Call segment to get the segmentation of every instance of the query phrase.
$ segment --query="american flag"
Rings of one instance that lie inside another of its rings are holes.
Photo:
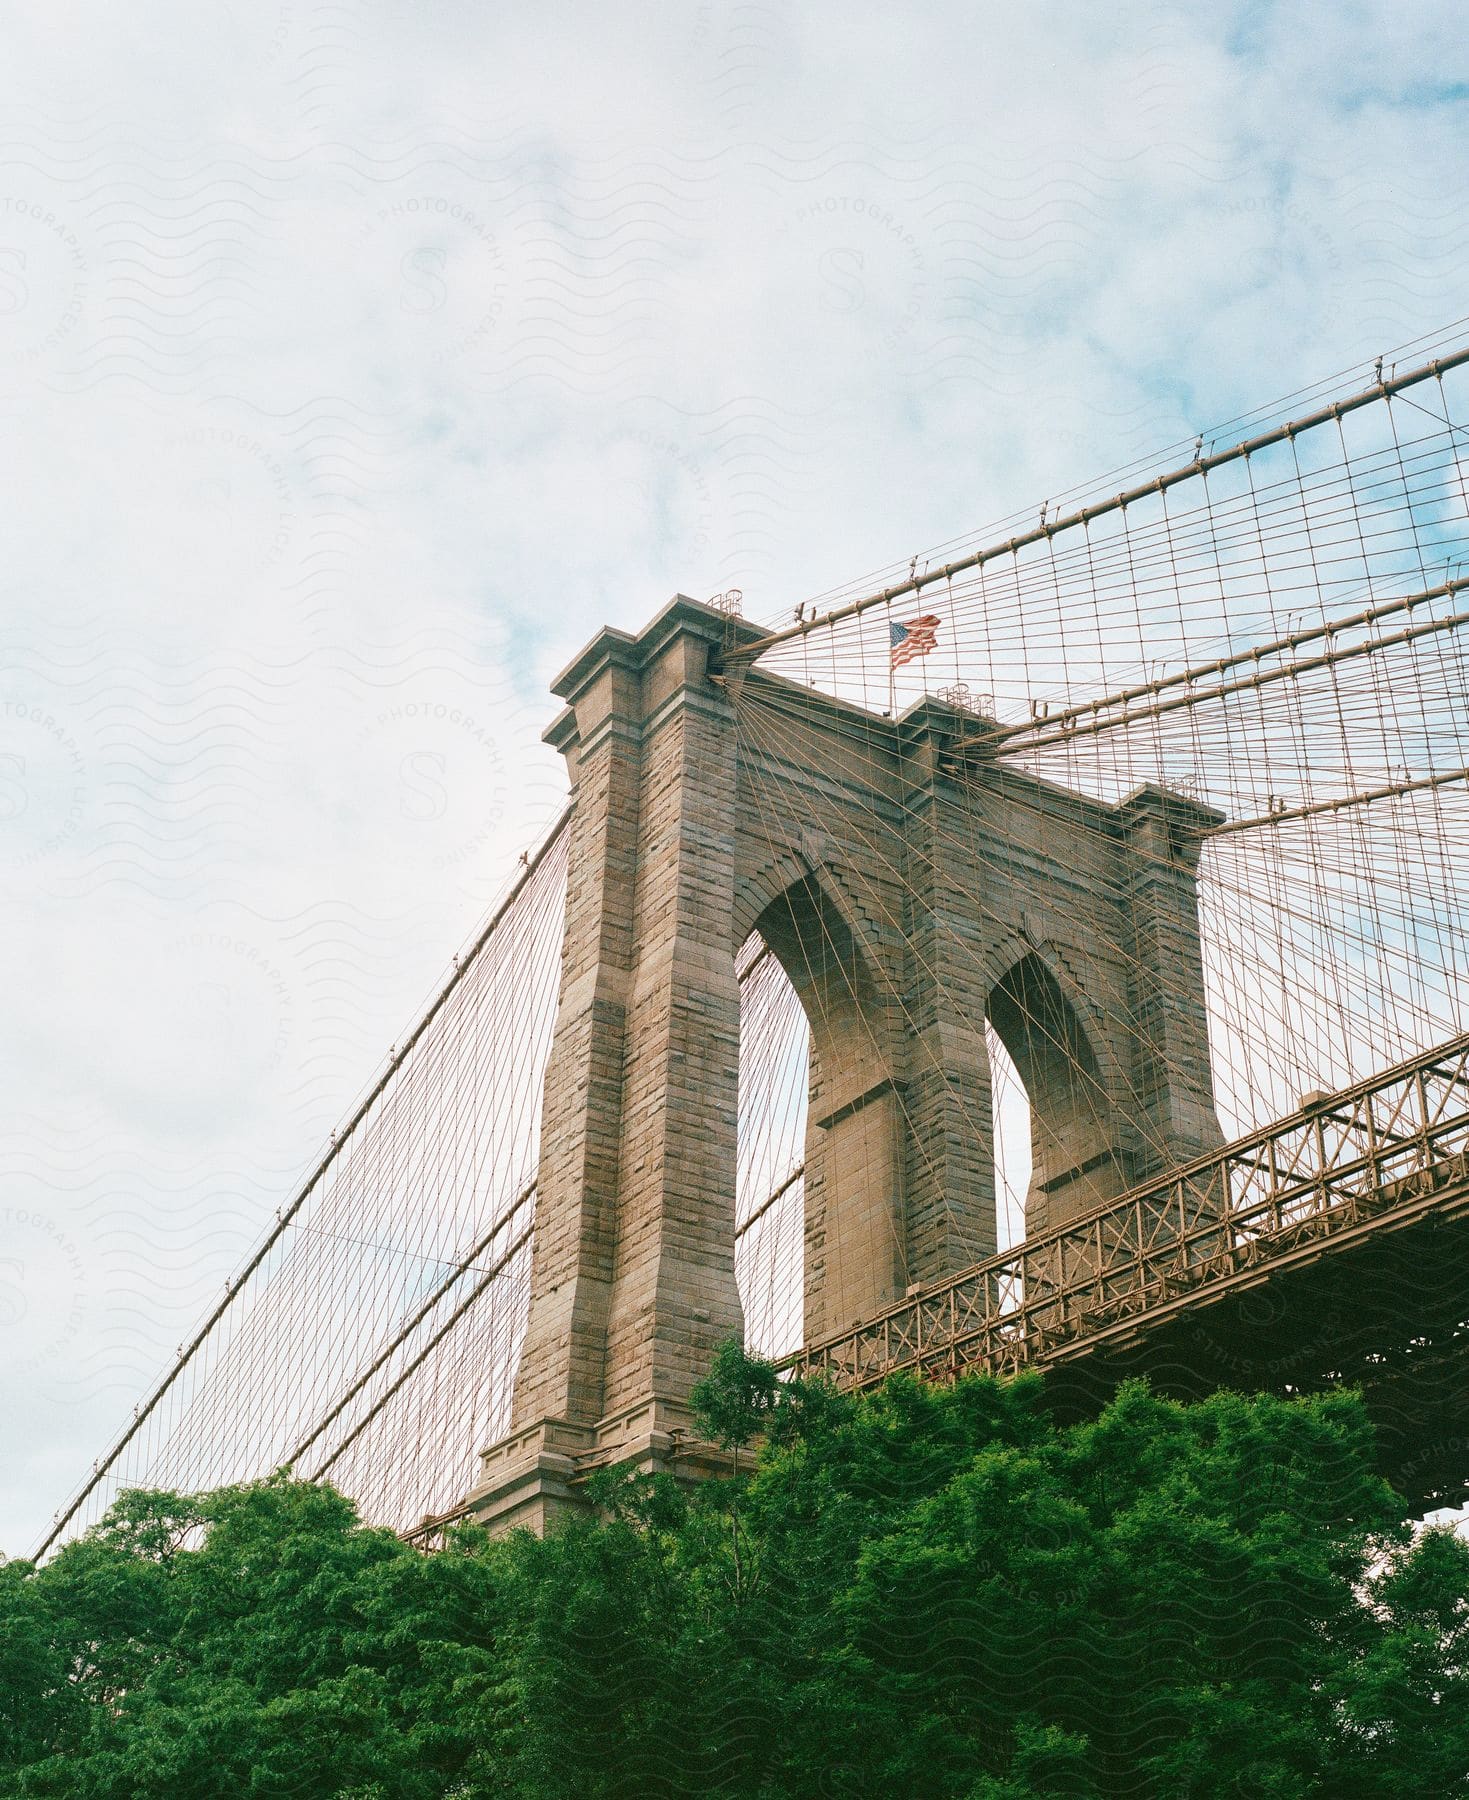
[[[890,650],[891,668],[895,670],[914,658],[925,656],[935,648],[936,634],[940,621],[937,615],[925,614],[903,622],[890,621]]]

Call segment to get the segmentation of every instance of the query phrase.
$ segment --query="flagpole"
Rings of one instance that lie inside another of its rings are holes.
[[[890,629],[889,634],[889,717],[896,720],[896,707],[895,686],[896,668],[894,652],[894,647],[891,641],[891,608],[889,608],[888,617]]]

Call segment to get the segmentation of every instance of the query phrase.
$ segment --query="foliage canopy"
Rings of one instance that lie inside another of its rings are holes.
[[[764,1438],[751,1475],[683,1492],[668,1479],[602,1480],[602,1521],[493,1543],[472,1527],[429,1556],[361,1523],[333,1490],[279,1478],[198,1497],[133,1491],[95,1529],[44,1566],[0,1565],[0,1794],[102,1800],[290,1795],[355,1800],[477,1800],[490,1796],[953,1796],[955,1800],[1100,1800],[1113,1796],[1447,1800],[1469,1794],[1469,1548],[1448,1532],[1410,1533],[1395,1495],[1375,1474],[1370,1430],[1358,1402],[1344,1394],[1293,1402],[1223,1393],[1187,1408],[1129,1387],[1092,1424],[1056,1429],[1036,1378],[932,1388],[901,1378],[861,1402],[809,1385],[784,1386],[729,1347],[698,1394],[704,1430],[731,1447]]]

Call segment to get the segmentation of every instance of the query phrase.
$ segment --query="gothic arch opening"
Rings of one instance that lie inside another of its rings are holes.
[[[804,1183],[811,1030],[799,997],[780,962],[758,931],[752,931],[735,958],[740,990],[735,1269],[743,1313],[746,1347],[754,1354],[775,1358],[800,1346],[804,1333],[802,1278],[805,1213]]]
[[[902,1121],[888,1025],[868,960],[838,902],[814,874],[794,881],[766,904],[736,963],[742,975],[736,1271],[742,1273],[747,1341],[769,1354],[871,1313],[902,1291],[906,1276],[902,1224]],[[771,1040],[778,1043],[776,1076],[770,1073]],[[799,1085],[802,1105],[793,1109],[790,1095]]]
[[[986,1054],[989,1065],[996,1218],[996,1248],[1003,1253],[1025,1238],[1025,1207],[1032,1171],[1030,1098],[1018,1070],[994,1026],[986,1020]]]
[[[1031,1168],[1023,1221],[1026,1237],[1085,1212],[1120,1190],[1122,1184],[1113,1114],[1095,1053],[1077,1011],[1042,958],[1031,952],[1015,963],[992,989],[987,1006],[988,1019],[1026,1093],[1030,1109]]]

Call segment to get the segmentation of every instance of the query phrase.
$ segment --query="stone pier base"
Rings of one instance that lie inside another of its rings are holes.
[[[589,1514],[594,1510],[585,1490],[586,1477],[602,1468],[641,1474],[669,1474],[685,1485],[734,1472],[733,1454],[698,1437],[686,1410],[651,1400],[590,1427],[552,1418],[515,1432],[482,1453],[482,1479],[466,1501],[472,1516],[497,1536],[522,1527],[542,1535],[569,1517]]]

